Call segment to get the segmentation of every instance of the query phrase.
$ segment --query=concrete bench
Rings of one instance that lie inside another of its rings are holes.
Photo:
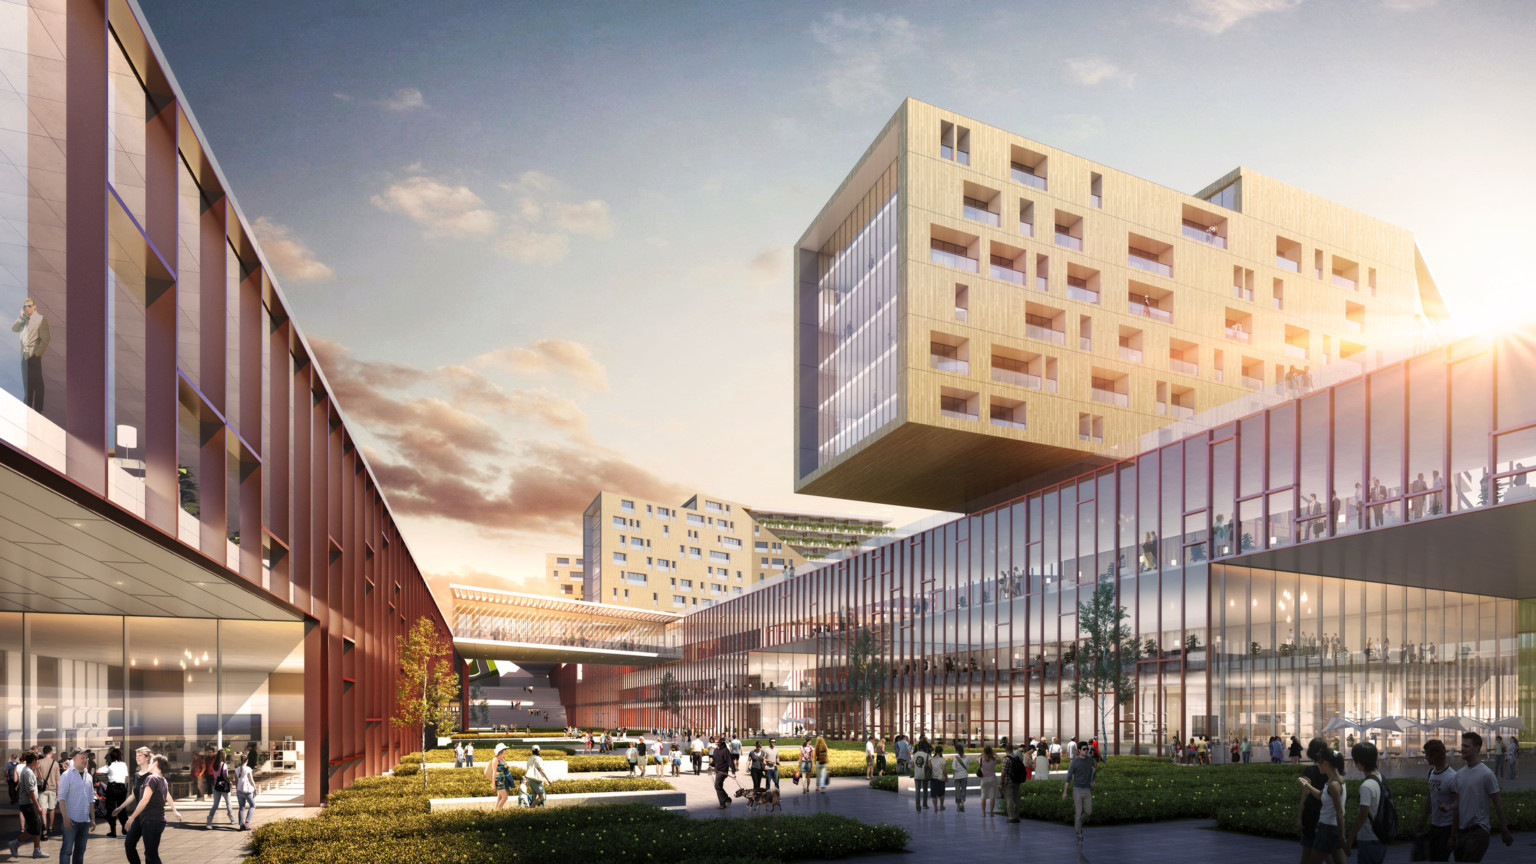
[[[630,803],[645,803],[660,807],[686,807],[686,793],[674,790],[646,790],[602,793],[555,794],[546,796],[546,806],[575,806],[595,804]],[[496,797],[476,797],[472,798],[430,798],[430,812],[443,812],[451,810],[495,810]],[[508,807],[516,807],[516,794],[510,794]]]

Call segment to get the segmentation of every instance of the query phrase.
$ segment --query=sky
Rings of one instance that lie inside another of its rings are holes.
[[[600,489],[677,502],[698,489],[753,506],[912,520],[923,512],[793,494],[790,249],[905,96],[911,96],[1188,193],[1241,165],[1413,230],[1459,328],[1470,333],[1531,307],[1528,253],[1535,233],[1536,13],[1527,3],[1414,0],[1150,0],[1146,2],[868,3],[325,2],[197,3],[139,0],[175,75],[376,473],[417,562],[436,587],[452,581],[511,588],[542,577],[544,552],[580,550],[580,513]]]

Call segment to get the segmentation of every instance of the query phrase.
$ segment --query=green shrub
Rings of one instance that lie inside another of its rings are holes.
[[[597,755],[575,755],[564,760],[567,764],[569,772],[573,773],[611,771],[628,771],[628,764],[625,756]]]
[[[869,782],[871,788],[884,791],[894,792],[898,792],[898,777],[894,775],[886,775],[872,778]]]

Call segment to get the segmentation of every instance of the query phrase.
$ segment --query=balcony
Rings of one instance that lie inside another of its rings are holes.
[[[1091,391],[1093,401],[1115,406],[1118,407],[1128,407],[1129,401],[1128,394],[1124,394],[1097,388],[1093,388]]]
[[[1120,346],[1118,350],[1118,355],[1119,359],[1130,362],[1139,363],[1143,361],[1143,350],[1124,346]]]
[[[1007,266],[996,263],[990,264],[990,273],[993,278],[1009,281],[1022,286],[1025,281],[1025,272]]]
[[[993,381],[1019,387],[1031,389],[1041,389],[1041,376],[994,366],[991,370],[991,377]]]
[[[1079,432],[1079,441],[1101,444],[1105,442],[1103,436],[1088,434],[1090,433]]]
[[[1276,266],[1282,269],[1299,274],[1300,270],[1299,262],[1293,260],[1285,257],[1277,255],[1275,260]]]
[[[994,425],[1020,429],[1027,429],[1025,422],[1010,419],[1006,416],[1001,416],[995,415],[990,418],[990,423]]]
[[[955,320],[958,322],[968,322],[968,309],[964,307],[955,307]]]
[[[969,375],[969,361],[938,355],[930,355],[930,368],[938,371],[964,375]]]
[[[1263,388],[1264,384],[1262,378],[1256,378],[1245,374],[1241,376],[1241,385],[1256,390]]]
[[[1227,248],[1226,239],[1219,234],[1209,230],[1205,227],[1186,222],[1182,226],[1182,232],[1184,237],[1204,242],[1222,249]]]
[[[1036,283],[1037,289],[1042,292],[1049,292],[1049,281],[1047,276],[1037,276]]]
[[[1061,345],[1065,345],[1065,335],[1064,331],[1049,328],[1034,324],[1025,323],[1025,335],[1029,338],[1050,342]]]
[[[1253,302],[1254,298],[1254,293],[1252,289],[1239,285],[1233,285],[1233,296],[1239,299]]]
[[[955,153],[955,160],[961,165],[969,166],[969,155],[968,151],[962,150],[957,150]]]
[[[977,259],[939,249],[930,249],[930,260],[935,263],[975,273],[979,272],[979,263]]]
[[[1132,314],[1171,324],[1172,316],[1170,311],[1160,309],[1135,301],[1130,301],[1128,305],[1128,311]]]
[[[953,146],[947,145],[941,145],[941,158],[948,160],[953,160],[954,156]]]
[[[1011,163],[1011,175],[1013,180],[1043,191],[1047,190],[1047,182],[1045,177],[1037,175],[1031,170],[1018,163]]]
[[[1288,357],[1305,360],[1308,355],[1307,349],[1303,347],[1287,343],[1283,347],[1283,353]]]
[[[1145,256],[1133,251],[1128,255],[1128,265],[1167,277],[1171,277],[1171,266],[1160,262],[1154,258]]]
[[[971,413],[963,408],[947,407],[941,406],[940,412],[941,416],[955,419],[975,421],[979,419],[977,414]]]
[[[977,207],[966,203],[963,207],[963,213],[964,217],[971,220],[981,222],[993,226],[1000,226],[1000,216],[996,213],[994,213],[989,210]]]
[[[1079,251],[1083,250],[1083,243],[1082,239],[1073,236],[1058,229],[1055,233],[1055,244],[1071,249]]]
[[[1246,344],[1251,344],[1252,338],[1251,334],[1239,326],[1228,326],[1224,328],[1227,338],[1239,342]]]
[[[1019,230],[1022,236],[1033,237],[1033,224],[1025,221],[1019,221]]]
[[[1090,194],[1090,205],[1096,208],[1102,208],[1102,196],[1098,194]]]
[[[1364,327],[1361,322],[1346,319],[1343,326],[1345,331],[1351,333],[1360,333]]]
[[[1179,373],[1194,376],[1198,375],[1198,364],[1177,358],[1171,357],[1169,361],[1169,366],[1170,370]]]
[[[1356,281],[1338,273],[1333,273],[1331,276],[1333,284],[1338,287],[1358,292],[1358,285]]]
[[[1187,406],[1183,406],[1175,404],[1169,407],[1169,415],[1177,419],[1187,419],[1193,416],[1195,412],[1193,407]]]
[[[1088,303],[1098,304],[1100,301],[1100,296],[1099,292],[1088,288],[1069,284],[1068,289],[1068,295],[1073,299]]]

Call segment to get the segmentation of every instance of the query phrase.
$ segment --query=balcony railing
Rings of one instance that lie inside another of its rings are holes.
[[[968,322],[968,309],[964,307],[955,307],[955,319],[959,322]]]
[[[1033,224],[1026,221],[1019,221],[1019,228],[1021,235],[1032,237],[1033,235]]]
[[[1131,266],[1164,276],[1171,276],[1171,266],[1160,262],[1153,258],[1140,255],[1133,252],[1128,255],[1128,262]]]
[[[976,259],[937,249],[930,248],[930,258],[932,262],[972,272],[979,272],[979,265]]]
[[[1262,378],[1257,378],[1244,374],[1241,378],[1242,385],[1251,389],[1261,389],[1264,387]]]
[[[1010,385],[1032,389],[1041,389],[1041,376],[994,366],[991,370],[991,377],[993,381]]]
[[[1178,419],[1186,419],[1192,417],[1195,412],[1193,407],[1174,404],[1169,407],[1169,415]]]
[[[1096,208],[1102,208],[1102,196],[1097,194],[1090,194],[1090,205]]]
[[[1102,436],[1097,436],[1087,433],[1079,432],[1079,441],[1101,444],[1105,441]]]
[[[1170,357],[1169,366],[1172,371],[1193,376],[1198,375],[1198,364],[1174,357]]]
[[[969,155],[968,151],[961,150],[957,150],[955,154],[955,160],[962,165],[969,165]]]
[[[1233,285],[1233,294],[1235,298],[1245,300],[1251,302],[1255,299],[1253,290],[1239,285]]]
[[[1172,316],[1171,311],[1156,308],[1134,301],[1130,301],[1127,308],[1131,314],[1149,318],[1166,323],[1171,323]]]
[[[1251,334],[1242,328],[1233,326],[1226,326],[1225,331],[1227,338],[1246,344],[1251,344],[1252,338]]]
[[[1012,177],[1015,181],[1043,191],[1047,189],[1047,183],[1046,178],[1033,173],[1018,166],[1014,165],[1011,170]]]
[[[990,419],[991,424],[995,425],[1021,429],[1027,429],[1026,422],[993,416]]]
[[[1128,394],[1125,394],[1094,388],[1091,391],[1093,401],[1120,407],[1128,407],[1129,401]]]
[[[1217,233],[1209,231],[1204,228],[1187,224],[1183,224],[1182,229],[1183,236],[1204,242],[1223,249],[1227,248],[1226,238]]]
[[[1352,291],[1358,291],[1358,286],[1356,281],[1338,273],[1333,273],[1331,277],[1334,285]]]
[[[1119,358],[1128,362],[1141,363],[1143,359],[1143,350],[1120,345],[1118,352]]]
[[[1360,333],[1363,327],[1362,323],[1354,320],[1346,319],[1344,326],[1345,332]]]
[[[983,209],[974,207],[970,205],[963,205],[963,214],[965,218],[994,226],[1000,226],[1000,218],[999,214]]]
[[[1049,393],[1056,393],[1058,390],[1058,381],[1054,378],[1045,378],[1043,381],[1043,391]]]
[[[1297,359],[1306,359],[1308,355],[1308,350],[1304,347],[1287,343],[1283,347],[1283,352],[1286,356]]]
[[[1068,285],[1068,297],[1084,302],[1096,304],[1100,302],[1100,295],[1098,291],[1072,285]]]
[[[941,416],[957,419],[968,420],[975,420],[979,419],[977,414],[946,408],[941,408],[940,412]]]
[[[1092,341],[1091,336],[1080,336],[1079,342],[1081,351],[1092,351]]]
[[[1047,276],[1037,275],[1036,284],[1037,289],[1042,292],[1049,292],[1049,281]]]
[[[1083,243],[1082,239],[1060,231],[1055,232],[1055,240],[1056,244],[1071,249],[1081,251],[1083,247]]]
[[[1277,255],[1275,261],[1277,267],[1296,273],[1300,272],[1300,263],[1286,257]]]
[[[1025,280],[1025,275],[1023,271],[1018,270],[997,264],[991,264],[990,269],[991,275],[996,278],[1012,282],[1016,284],[1023,285]]]
[[[948,145],[941,145],[941,158],[948,160],[953,160],[953,148]]]
[[[1065,345],[1065,332],[1032,324],[1025,324],[1025,335],[1029,338]]]
[[[930,355],[930,367],[935,370],[965,375],[969,374],[969,361],[937,355]]]

